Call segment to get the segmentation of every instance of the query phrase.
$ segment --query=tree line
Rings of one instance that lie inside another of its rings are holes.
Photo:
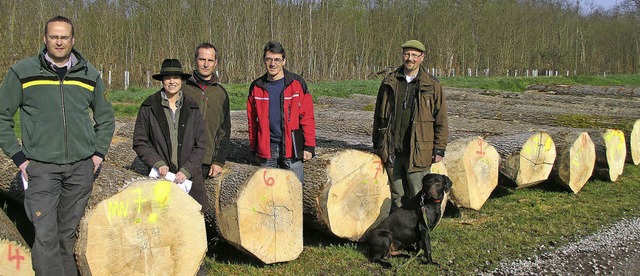
[[[76,47],[102,72],[113,71],[114,85],[120,85],[125,71],[129,71],[132,85],[145,85],[148,73],[157,73],[163,58],[179,58],[188,71],[192,69],[194,47],[201,42],[211,42],[219,48],[219,73],[223,82],[244,83],[264,74],[262,62],[262,49],[268,40],[280,40],[287,51],[287,68],[303,75],[311,81],[322,80],[367,79],[372,73],[401,64],[399,44],[409,39],[418,39],[427,46],[426,66],[464,75],[469,69],[488,69],[492,74],[504,75],[507,70],[556,70],[573,74],[609,74],[638,73],[640,69],[640,0],[622,0],[614,9],[602,10],[583,0],[231,0],[2,0],[0,4],[0,32],[7,43],[0,50],[0,69],[3,79],[5,71],[17,60],[34,55],[41,47],[44,22],[56,15],[65,15],[75,22]]]

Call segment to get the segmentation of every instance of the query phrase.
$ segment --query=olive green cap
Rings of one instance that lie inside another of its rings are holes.
[[[401,45],[401,48],[413,48],[418,50],[422,52],[426,52],[426,48],[425,47],[420,41],[416,40],[409,40],[407,41]]]

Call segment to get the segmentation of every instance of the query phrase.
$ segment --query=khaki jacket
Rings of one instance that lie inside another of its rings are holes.
[[[419,83],[419,91],[412,98],[414,102],[414,111],[412,116],[410,146],[410,161],[409,172],[414,172],[429,169],[434,154],[444,156],[448,139],[448,127],[447,110],[444,93],[441,85],[437,79],[426,72],[425,68],[421,68],[416,78]],[[393,154],[393,135],[404,132],[395,130],[394,114],[397,103],[401,104],[403,99],[397,99],[398,82],[404,81],[403,65],[384,78],[379,89],[376,102],[372,135],[373,147],[387,165],[392,166]]]

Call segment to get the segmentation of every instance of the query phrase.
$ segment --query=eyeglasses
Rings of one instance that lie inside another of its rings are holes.
[[[423,53],[418,54],[416,53],[404,53],[401,55],[405,58],[410,58],[410,57],[415,59],[420,57],[423,56]]]
[[[52,41],[59,41],[57,40],[65,41],[65,42],[70,40],[71,38],[71,36],[60,36],[52,35],[48,35],[47,38]]]
[[[267,64],[271,64],[273,62],[276,64],[280,64],[282,63],[284,59],[280,58],[264,58],[264,62]]]

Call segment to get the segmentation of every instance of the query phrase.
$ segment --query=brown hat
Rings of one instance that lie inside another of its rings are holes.
[[[162,63],[160,71],[160,73],[158,74],[153,75],[152,78],[156,80],[162,81],[165,76],[179,76],[183,79],[188,79],[191,75],[183,72],[181,64],[179,60],[175,59],[165,59]]]
[[[420,41],[416,40],[411,40],[407,41],[401,45],[401,48],[411,48],[416,49],[424,53],[425,51],[426,53],[426,48]]]

